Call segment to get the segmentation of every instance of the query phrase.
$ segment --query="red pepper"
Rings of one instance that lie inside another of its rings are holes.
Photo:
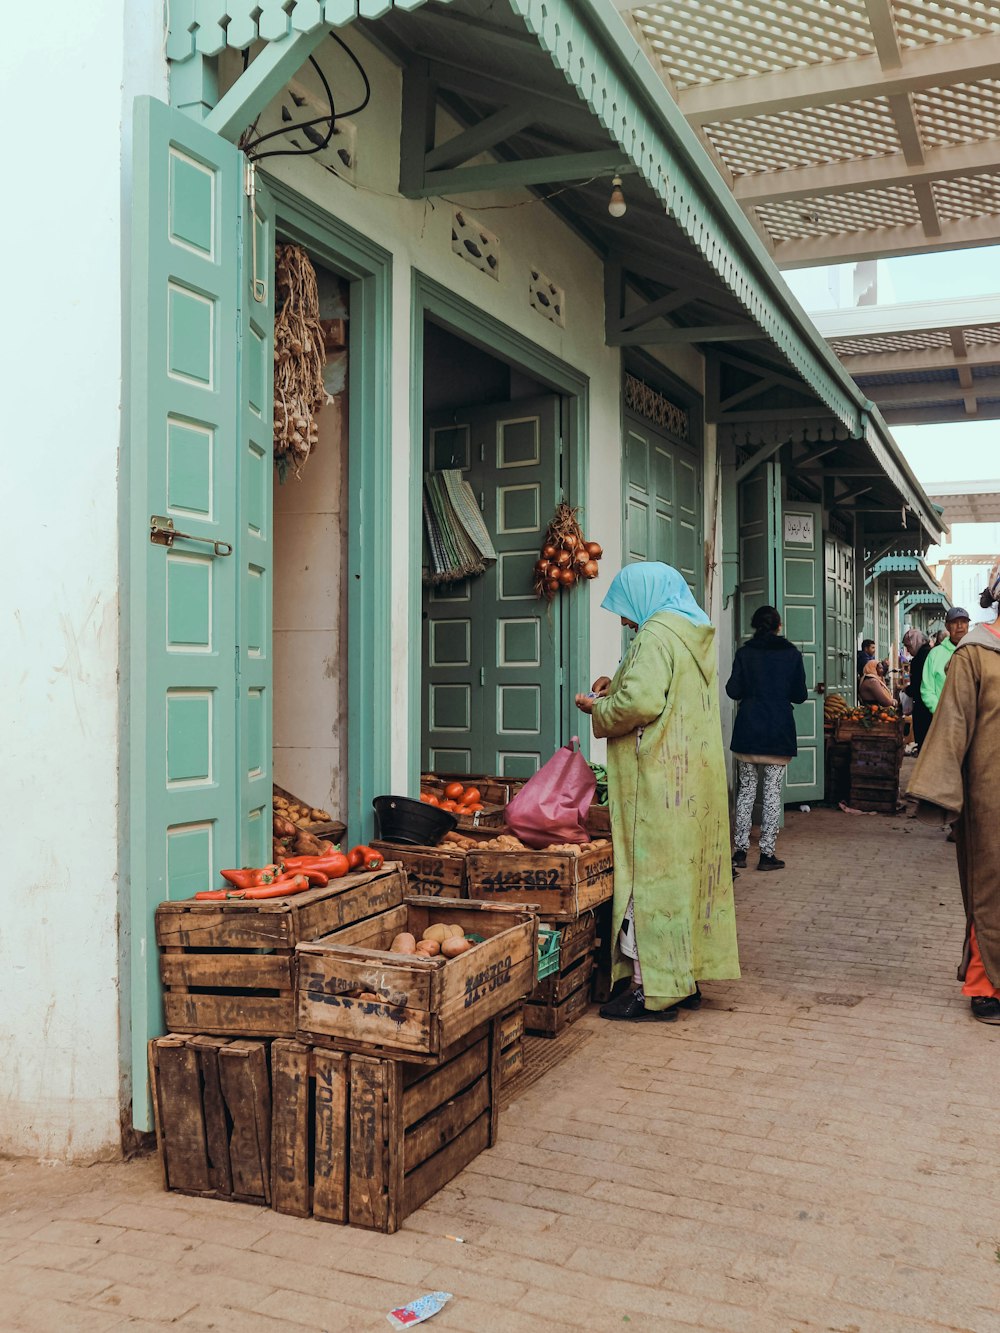
[[[300,874],[296,874],[279,878],[270,884],[256,886],[246,890],[243,895],[246,900],[253,901],[291,896],[304,891],[310,887],[308,876]]]
[[[193,897],[198,901],[216,901],[239,900],[244,897],[244,890],[222,889],[197,892]]]
[[[253,868],[243,868],[241,869],[224,869],[220,871],[222,878],[235,887],[241,889],[250,887],[254,881],[254,877],[258,872]]]
[[[334,853],[321,856],[299,856],[287,858],[283,863],[286,871],[300,872],[315,871],[329,874],[328,866],[339,864],[342,857],[342,853]]]
[[[349,851],[347,854],[349,866],[352,871],[358,869],[363,865],[365,848],[361,845],[359,845]]]
[[[383,867],[384,859],[381,853],[365,845],[358,845],[349,855],[353,857],[357,855],[357,866],[369,871],[374,871]]]

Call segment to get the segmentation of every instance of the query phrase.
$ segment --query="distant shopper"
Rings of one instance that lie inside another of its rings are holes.
[[[857,666],[856,673],[859,678],[863,674],[864,669],[868,662],[875,660],[876,654],[875,641],[870,639],[866,639],[862,641],[861,649],[857,652]]]
[[[780,633],[782,626],[779,612],[769,604],[756,609],[750,622],[755,635],[737,650],[726,693],[739,703],[730,747],[737,761],[738,783],[733,867],[745,867],[750,840],[753,808],[758,795],[758,765],[763,773],[763,804],[757,870],[765,871],[782,869],[785,863],[775,857],[785,768],[797,752],[797,737],[792,705],[804,702],[808,694],[802,653]]]
[[[859,683],[858,694],[860,704],[875,704],[883,708],[895,709],[895,700],[891,690],[878,670],[879,665],[872,659],[865,667]]]
[[[965,944],[958,974],[975,1020],[1000,1026],[1000,856],[997,851],[996,795],[1000,782],[1000,623],[981,624],[961,638],[949,660],[947,674],[932,724],[909,784],[909,795],[923,803],[920,809],[954,824],[959,874],[966,916]],[[1000,596],[1000,561],[996,562],[988,591],[994,603]]]
[[[909,667],[909,681],[907,693],[912,703],[912,712],[913,738],[918,748],[924,743],[932,718],[932,713],[924,702],[921,695],[921,684],[924,667],[931,648],[926,636],[917,628],[909,628],[904,635],[904,642],[911,656]]]
[[[921,698],[932,715],[935,711],[943,689],[947,669],[955,649],[969,631],[970,619],[969,612],[962,607],[953,607],[948,612],[945,619],[947,637],[929,653],[924,666],[921,681]]]
[[[676,1021],[680,1008],[697,1009],[701,1002],[699,980],[739,978],[732,876],[728,855],[728,802],[720,717],[714,628],[677,569],[656,561],[627,565],[614,579],[601,606],[637,632],[613,679],[601,677],[592,685],[593,695],[577,694],[576,707],[591,715],[595,736],[608,738],[607,765],[615,863],[612,939],[613,981],[629,979],[632,984],[600,1008],[601,1018],[628,1021]]]

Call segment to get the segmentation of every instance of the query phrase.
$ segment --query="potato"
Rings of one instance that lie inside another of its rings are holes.
[[[456,924],[450,924],[445,927],[449,934],[449,938],[465,938],[465,932],[463,928]]]
[[[394,937],[390,946],[390,951],[399,953],[412,954],[416,951],[416,941],[414,935],[408,932],[400,932]]]
[[[373,992],[362,992],[356,996],[352,997],[360,1001],[375,1002],[379,1002],[379,996]]]
[[[441,951],[441,945],[435,940],[421,940],[416,946],[415,953],[419,956],[433,957],[438,955]]]
[[[467,951],[473,946],[463,935],[460,937],[454,936],[444,941],[441,947],[442,955],[447,958],[455,958]]]
[[[430,940],[440,944],[449,937],[446,927],[441,924],[435,924],[424,930],[421,937],[422,941]]]

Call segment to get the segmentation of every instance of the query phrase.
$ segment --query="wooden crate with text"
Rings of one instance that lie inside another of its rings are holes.
[[[583,1015],[590,1002],[590,983],[594,965],[593,955],[588,953],[578,958],[565,969],[543,980],[524,1007],[525,1031],[532,1034],[555,1037]]]
[[[298,946],[298,1036],[303,1040],[368,1054],[435,1063],[459,1037],[527,995],[534,984],[538,922],[530,910],[497,904],[430,897],[408,897],[402,905],[324,940]],[[426,927],[445,923],[456,925],[468,935],[483,937],[471,949],[455,958],[419,956],[388,951],[394,937],[405,931],[420,939]]]
[[[212,902],[189,900],[163,903],[157,908],[155,922],[166,1025],[173,1032],[252,1037],[290,1037],[295,1035],[295,947],[300,942],[328,936],[339,929],[398,905],[406,894],[406,879],[399,865],[388,863],[379,871],[357,873],[286,899]]]
[[[466,880],[466,853],[457,847],[439,846],[412,846],[375,840],[370,845],[388,860],[396,861],[402,866],[407,876],[409,893],[418,896],[444,896],[452,898],[465,896]]]
[[[613,896],[614,882],[614,857],[610,841],[598,845],[584,845],[579,854],[563,851],[522,851],[470,850],[467,855],[467,888],[470,898],[490,902],[532,902],[541,920],[558,924],[571,922]]]

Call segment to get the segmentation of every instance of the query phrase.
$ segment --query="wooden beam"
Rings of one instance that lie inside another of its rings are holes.
[[[899,68],[884,71],[877,55],[805,65],[784,71],[713,82],[681,90],[678,99],[681,110],[692,125],[711,124],[848,101],[876,99],[899,93],[963,83],[975,83],[995,76],[1000,60],[1000,32],[958,41],[934,43],[902,51]]]
[[[839,506],[846,505],[868,493],[874,488],[870,485],[860,487],[856,487],[845,494],[841,494],[835,497],[835,503]]]
[[[761,204],[856,192],[865,189],[907,185],[917,181],[939,180],[991,172],[1000,168],[1000,137],[973,144],[928,148],[913,162],[907,152],[843,162],[753,173],[737,178],[732,193],[744,209]]]
[[[929,348],[909,351],[860,353],[853,355],[837,353],[842,364],[854,377],[863,377],[867,375],[930,371],[956,368],[958,363],[954,351],[949,348]],[[970,366],[1000,366],[1000,344],[983,344],[969,348],[963,363]]]
[[[496,146],[533,122],[536,116],[535,106],[518,105],[503,108],[478,123],[460,132],[427,153],[424,161],[425,171],[430,171],[457,166]]]
[[[610,332],[606,339],[608,346],[664,346],[706,342],[731,341],[737,342],[764,338],[768,336],[754,324],[742,323],[641,330],[626,332]]]
[[[782,269],[789,269],[846,263],[868,258],[883,258],[911,254],[970,248],[1000,243],[1000,216],[990,215],[941,224],[940,236],[928,237],[921,224],[909,224],[893,227],[876,227],[866,231],[843,233],[775,242],[773,249],[775,263]]]
[[[406,197],[421,198],[441,195],[510,190],[577,180],[583,181],[603,175],[623,175],[635,173],[636,169],[620,150],[598,151],[492,163],[486,165],[425,172],[423,183],[418,190],[408,193]]]
[[[435,87],[426,61],[418,61],[406,67],[403,71],[401,113],[399,191],[405,197],[414,197],[414,192],[422,186],[424,174],[424,163],[427,152],[433,147],[435,132]]]
[[[920,407],[893,409],[882,412],[888,425],[952,424],[970,420],[963,403],[961,412],[945,407]],[[1000,420],[1000,404],[979,402],[974,420]]]
[[[865,0],[865,5],[877,55],[883,70],[899,69],[901,63],[901,52],[889,0]]]
[[[969,389],[983,397],[1000,397],[1000,374],[987,376],[973,380],[968,366],[961,366],[958,372],[967,375],[968,383],[963,385],[962,381],[936,382],[907,382],[870,387],[867,391],[881,407],[900,407],[904,405],[926,406],[960,400]]]
[[[292,31],[278,40],[268,42],[206,116],[204,122],[207,128],[233,143],[237,142],[243,131],[280,91],[328,35],[328,29],[322,26],[309,32]]]
[[[667,315],[688,304],[694,299],[685,292],[675,291],[623,314],[618,321],[611,326],[613,332],[626,332],[648,324]]]
[[[757,451],[753,456],[737,468],[734,479],[737,485],[753,472],[760,464],[766,461],[786,445],[789,441],[783,440],[765,446]]]

